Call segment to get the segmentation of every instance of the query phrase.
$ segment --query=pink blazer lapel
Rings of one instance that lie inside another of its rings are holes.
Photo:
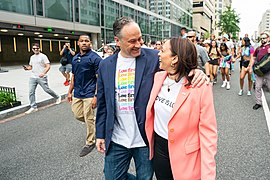
[[[182,83],[183,83],[179,93],[178,95],[172,111],[170,116],[170,120],[168,121],[170,121],[181,106],[189,95],[190,93],[189,89],[187,88],[190,88],[185,86],[185,85],[187,82],[187,81],[185,78]]]

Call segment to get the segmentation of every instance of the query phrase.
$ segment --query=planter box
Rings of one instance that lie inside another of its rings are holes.
[[[12,103],[5,106],[0,106],[0,111],[1,111],[12,108],[18,106],[22,105],[21,104],[21,102],[19,101],[15,101],[17,102],[12,102]]]

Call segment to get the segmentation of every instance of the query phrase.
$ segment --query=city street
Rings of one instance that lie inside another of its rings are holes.
[[[45,108],[41,108],[38,112],[0,123],[0,180],[13,180],[18,179],[22,180],[37,179],[76,179],[99,180],[103,179],[103,156],[95,150],[88,155],[82,158],[78,156],[84,143],[86,132],[85,125],[80,122],[75,120],[68,103],[64,102],[59,105],[53,105]],[[246,95],[246,88],[247,81],[245,81],[245,91],[243,96],[238,96],[239,86],[239,74],[238,63],[235,64],[236,68],[231,77],[231,89],[227,90],[221,87],[220,73],[218,78],[218,82],[214,87],[215,108],[218,126],[218,152],[216,157],[217,163],[217,179],[222,180],[242,179],[247,180],[252,179],[267,180],[270,176],[270,137],[265,115],[263,109],[253,110],[252,107],[255,103],[254,92],[251,97]],[[270,100],[269,93],[265,91],[268,104]],[[131,164],[131,172],[134,172],[134,166]]]

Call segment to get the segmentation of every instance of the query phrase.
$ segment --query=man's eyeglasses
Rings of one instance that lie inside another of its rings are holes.
[[[194,36],[187,36],[187,38],[192,38],[196,36]]]
[[[266,40],[268,38],[266,37],[262,37],[264,38],[260,38],[260,40]]]
[[[34,50],[39,50],[39,48],[31,48]]]

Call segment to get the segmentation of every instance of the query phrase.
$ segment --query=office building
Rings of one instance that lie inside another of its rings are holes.
[[[215,9],[215,1],[213,0],[193,0],[193,26],[194,30],[195,30],[203,36],[206,33],[212,34],[214,27]]]
[[[89,34],[93,43],[93,49],[97,49],[102,43],[108,43],[113,41],[114,37],[112,29],[112,25],[116,18],[123,16],[128,16],[133,18],[140,26],[142,31],[143,39],[147,42],[151,40],[159,40],[173,36],[179,35],[181,26],[191,29],[192,25],[192,6],[189,0],[146,0],[144,1],[134,0],[45,0],[0,0],[0,65],[24,64],[28,63],[29,58],[32,54],[31,45],[34,42],[39,42],[42,50],[49,58],[53,62],[60,61],[59,52],[66,41],[70,42],[72,47],[78,52],[77,41],[80,34]]]
[[[263,32],[267,32],[270,33],[270,9],[269,9],[265,11],[260,22],[258,29],[259,34]]]

